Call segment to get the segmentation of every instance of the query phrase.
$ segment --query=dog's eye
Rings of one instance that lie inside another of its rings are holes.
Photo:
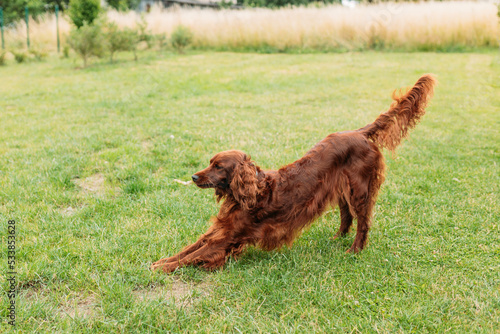
[[[215,165],[215,168],[219,170],[223,169],[223,167],[219,165]]]

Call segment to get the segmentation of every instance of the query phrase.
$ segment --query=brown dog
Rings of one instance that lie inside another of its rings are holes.
[[[436,81],[432,75],[423,75],[410,90],[400,96],[393,94],[394,101],[389,110],[381,115],[372,123],[358,130],[331,134],[317,144],[300,159],[276,171],[264,171],[253,163],[247,154],[235,150],[218,153],[211,159],[208,167],[192,176],[194,183],[201,188],[214,188],[218,201],[223,200],[219,213],[213,219],[213,224],[199,240],[176,255],[155,262],[151,268],[171,272],[184,265],[200,265],[208,270],[222,267],[229,256],[238,256],[247,245],[256,245],[266,250],[273,250],[285,244],[290,245],[303,228],[324,212],[328,206],[339,204],[341,223],[335,238],[347,234],[352,224],[353,218],[357,218],[357,230],[354,242],[348,252],[359,252],[367,243],[370,220],[379,189],[384,180],[385,163],[380,148],[386,148],[393,151],[422,117]]]

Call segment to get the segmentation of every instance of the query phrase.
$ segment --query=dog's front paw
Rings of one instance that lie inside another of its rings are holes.
[[[150,270],[154,271],[155,270],[159,269],[160,265],[158,262],[153,263],[150,267]]]
[[[165,258],[154,263],[150,266],[150,269],[153,271],[157,270],[161,270],[166,273],[169,273],[174,271],[179,267],[178,263],[166,263]]]
[[[165,264],[167,259],[165,258],[166,259],[162,259],[157,261],[153,263],[150,267],[151,270],[155,270],[159,268],[164,264]]]

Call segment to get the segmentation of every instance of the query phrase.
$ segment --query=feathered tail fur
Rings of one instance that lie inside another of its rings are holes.
[[[424,74],[416,83],[413,87],[405,92],[400,92],[394,91],[392,97],[394,101],[387,112],[383,113],[372,123],[358,130],[360,132],[375,143],[393,152],[403,139],[408,136],[408,131],[416,126],[420,119],[425,113],[425,107],[432,96],[434,87],[437,81],[432,74]]]

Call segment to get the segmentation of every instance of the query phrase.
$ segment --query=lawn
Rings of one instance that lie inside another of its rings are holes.
[[[184,55],[145,54],[137,63],[120,56],[118,64],[97,63],[86,69],[77,69],[74,61],[52,57],[43,63],[13,64],[0,68],[0,211],[2,295],[0,332],[13,330],[7,323],[7,221],[15,218],[17,234],[17,329],[22,333],[82,332],[89,333],[190,332],[224,333],[395,332],[497,332],[500,327],[500,226],[499,193],[500,53],[491,51],[482,53],[406,53],[280,54],[192,53]],[[238,261],[230,260],[223,270],[210,272],[188,266],[168,275],[149,271],[150,263],[173,254],[207,230],[209,217],[218,212],[212,191],[179,184],[175,179],[186,181],[195,172],[207,166],[210,157],[221,150],[240,149],[250,154],[261,168],[273,169],[294,161],[329,133],[362,127],[388,108],[393,89],[412,85],[422,73],[436,73],[439,83],[427,114],[394,156],[386,151],[387,173],[376,207],[368,248],[356,255],[346,254],[355,234],[332,241],[340,222],[338,209],[328,211],[290,247],[269,253],[250,247]]]

